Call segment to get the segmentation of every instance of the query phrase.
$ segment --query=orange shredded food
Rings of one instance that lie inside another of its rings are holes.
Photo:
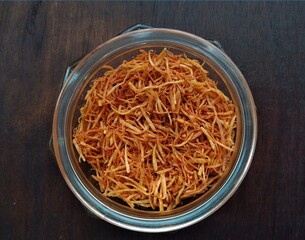
[[[183,199],[196,196],[205,192],[221,177],[229,163],[235,143],[236,115],[234,104],[223,92],[219,90],[216,83],[208,77],[208,73],[198,61],[189,59],[186,55],[176,55],[165,49],[158,54],[153,51],[142,51],[130,61],[124,61],[118,68],[104,67],[109,69],[103,76],[94,80],[90,89],[85,97],[85,103],[80,112],[79,123],[73,134],[73,142],[81,160],[88,162],[96,173],[92,176],[98,183],[103,196],[120,198],[132,208],[139,207],[150,208],[160,211],[171,210],[180,204]]]

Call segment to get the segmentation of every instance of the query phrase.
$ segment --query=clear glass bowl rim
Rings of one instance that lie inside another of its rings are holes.
[[[209,216],[223,205],[233,194],[238,188],[249,169],[255,150],[257,135],[257,120],[256,109],[252,95],[247,83],[242,74],[234,63],[223,51],[204,39],[192,34],[178,30],[162,28],[149,28],[151,29],[138,30],[115,37],[102,44],[85,56],[77,65],[70,74],[59,95],[55,109],[53,123],[53,146],[58,165],[63,176],[67,184],[75,195],[88,210],[96,216],[118,226],[132,230],[146,232],[162,232],[171,231],[183,228],[193,224]],[[236,165],[221,189],[214,194],[209,201],[194,209],[187,213],[172,217],[167,217],[163,219],[146,219],[144,216],[138,217],[129,216],[113,210],[102,204],[85,188],[77,174],[71,163],[71,158],[66,140],[67,136],[67,124],[70,120],[69,111],[73,104],[73,98],[79,90],[83,87],[86,74],[103,58],[111,58],[111,56],[129,47],[131,49],[155,43],[158,41],[170,44],[175,43],[180,44],[192,49],[197,52],[201,53],[217,64],[218,70],[227,76],[228,83],[231,87],[231,91],[235,93],[240,105],[243,131],[243,145]]]

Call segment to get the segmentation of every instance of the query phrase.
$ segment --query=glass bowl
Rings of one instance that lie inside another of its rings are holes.
[[[102,44],[92,51],[79,61],[67,77],[58,99],[55,110],[53,122],[53,147],[59,168],[66,182],[74,194],[91,214],[118,226],[132,230],[146,232],[163,232],[177,230],[191,225],[209,216],[223,205],[239,187],[249,168],[254,154],[257,136],[257,120],[255,104],[248,86],[242,74],[229,57],[219,47],[208,41],[189,33],[171,29],[157,28],[149,28],[126,32]],[[78,155],[72,143],[73,130],[76,126],[80,108],[84,102],[83,98],[89,87],[92,80],[104,73],[102,68],[104,64],[116,67],[121,64],[123,60],[129,60],[136,55],[140,49],[159,51],[166,47],[173,53],[184,53],[190,58],[197,59],[201,62],[205,62],[210,78],[218,82],[218,87],[230,97],[236,106],[237,120],[236,145],[230,165],[221,179],[210,189],[205,193],[198,197],[186,202],[180,207],[163,213],[159,212],[133,209],[118,202],[103,196],[91,176],[91,170],[87,163],[79,163]]]

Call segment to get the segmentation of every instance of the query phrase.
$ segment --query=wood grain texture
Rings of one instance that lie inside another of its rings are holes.
[[[135,1],[127,2],[111,1],[107,2],[21,2],[0,4],[0,120],[1,124],[0,133],[0,239],[208,239],[305,239],[305,233],[305,2],[223,2]],[[66,66],[135,23],[142,23],[158,27],[174,28],[190,32],[205,38],[219,40],[228,54],[243,73],[253,94],[259,113],[259,129],[256,153],[251,167],[246,178],[238,191],[223,207],[210,217],[188,228],[176,232],[164,234],[148,234],[131,232],[111,225],[101,220],[88,217],[81,205],[66,185],[52,156],[48,150],[48,141],[51,134],[53,112],[61,86]]]

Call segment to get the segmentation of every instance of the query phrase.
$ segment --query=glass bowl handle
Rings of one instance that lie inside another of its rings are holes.
[[[155,28],[152,26],[147,25],[139,23],[137,24],[136,24],[130,27],[118,34],[119,35],[131,32],[137,30],[146,29]]]

